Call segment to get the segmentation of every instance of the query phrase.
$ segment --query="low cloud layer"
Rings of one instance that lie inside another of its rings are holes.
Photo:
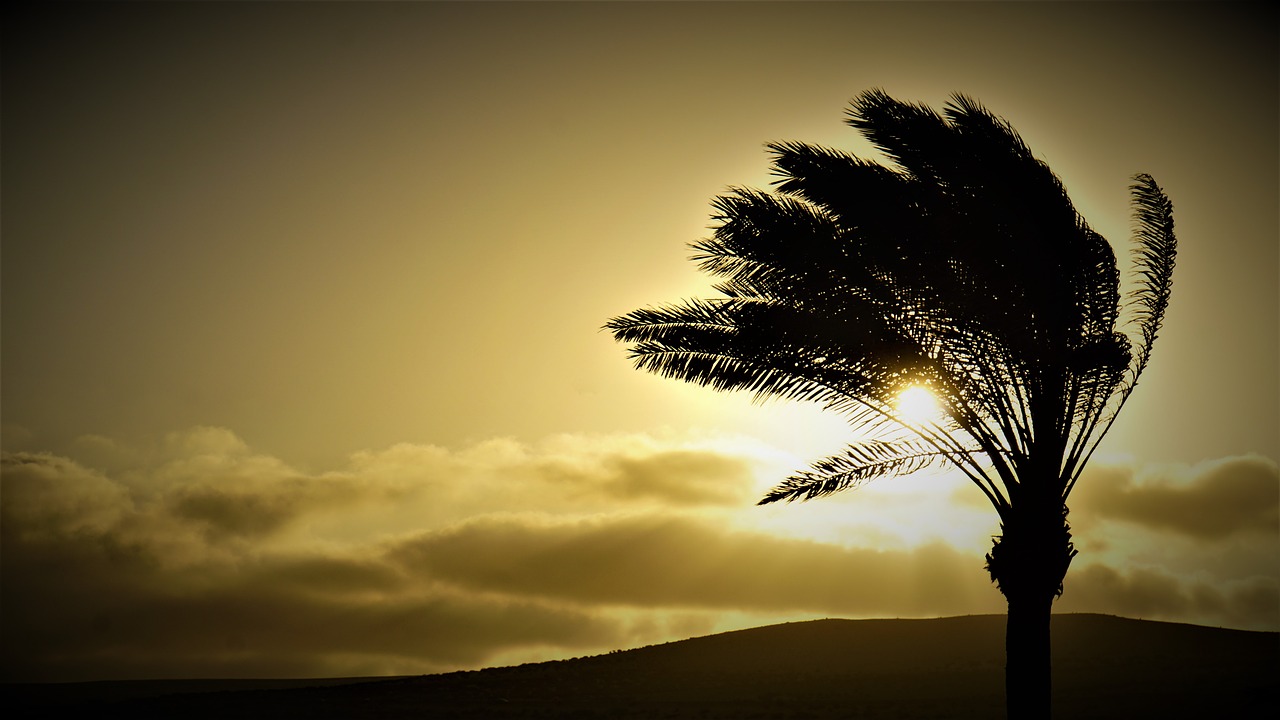
[[[739,440],[564,435],[533,446],[498,439],[460,450],[410,444],[355,455],[342,470],[307,474],[253,451],[228,430],[198,427],[141,449],[103,438],[82,438],[76,459],[41,453],[7,453],[3,459],[3,674],[5,680],[63,680],[138,677],[322,676],[421,673],[600,652],[749,625],[819,616],[896,617],[1002,612],[1004,603],[981,568],[987,516],[972,507],[946,506],[946,496],[905,478],[878,491],[874,484],[820,506],[754,507],[761,488],[777,478],[780,453]],[[1101,465],[1083,480],[1071,513],[1082,550],[1057,608],[1265,629],[1280,627],[1275,551],[1276,463],[1250,456],[1172,472]],[[811,520],[830,508],[849,532],[822,532]],[[955,520],[956,533],[913,533],[911,527],[941,527]],[[1194,517],[1198,504],[1212,519]]]
[[[704,520],[647,514],[562,523],[529,522],[518,518],[490,518],[404,541],[390,555],[414,575],[435,578],[471,590],[550,599],[594,606],[887,615],[911,616],[999,610],[982,573],[973,571],[973,560],[940,543],[904,551],[884,551],[846,547],[728,529]]]
[[[1246,456],[1213,461],[1193,467],[1181,466],[1150,469],[1139,478],[1131,468],[1111,467],[1098,471],[1080,485],[1075,497],[1101,516],[1203,540],[1222,540],[1232,536],[1252,534],[1274,536],[1280,532],[1280,474],[1274,461],[1258,456]]]

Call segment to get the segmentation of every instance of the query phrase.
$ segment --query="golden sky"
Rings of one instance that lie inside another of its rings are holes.
[[[636,307],[710,294],[685,245],[707,233],[711,199],[731,185],[767,186],[765,141],[800,139],[875,155],[841,120],[849,98],[870,87],[937,106],[962,91],[1009,120],[1060,176],[1086,219],[1126,256],[1131,175],[1150,172],[1173,199],[1180,243],[1174,297],[1150,368],[1071,500],[1079,549],[1057,609],[1280,630],[1280,364],[1276,13],[1225,3],[445,3],[103,4],[5,10],[3,48],[2,383],[3,679],[356,675],[429,672],[586,654],[787,619],[956,615],[1004,608],[981,565],[997,522],[977,490],[948,475],[895,479],[807,505],[756,508],[753,501],[790,471],[842,448],[843,422],[804,405],[759,404],[635,372],[601,324]]]

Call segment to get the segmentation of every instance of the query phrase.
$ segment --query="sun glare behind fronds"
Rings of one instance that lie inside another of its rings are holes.
[[[898,396],[896,403],[896,411],[899,417],[908,424],[915,426],[937,424],[943,419],[942,411],[934,395],[925,387],[921,385],[912,385],[903,390]]]

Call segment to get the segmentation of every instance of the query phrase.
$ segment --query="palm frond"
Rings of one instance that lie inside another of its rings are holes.
[[[907,475],[935,465],[945,465],[948,461],[947,453],[919,442],[887,442],[878,440],[849,445],[844,453],[814,463],[809,470],[792,475],[767,493],[757,504],[762,505],[780,501],[808,500],[853,488],[874,478]]]
[[[675,306],[637,310],[612,320],[605,326],[620,340],[633,343],[630,354],[638,368],[721,390],[746,390],[758,395],[794,400],[815,400],[829,406],[851,410],[863,402],[887,403],[887,393],[899,376],[921,371],[929,362],[909,340],[872,313],[832,314],[804,306],[750,299],[692,300]]]
[[[1154,342],[1161,327],[1171,294],[1173,274],[1177,252],[1172,203],[1150,175],[1140,174],[1135,176],[1131,190],[1134,209],[1135,272],[1138,288],[1130,295],[1130,306],[1142,340],[1137,350],[1133,376],[1134,384],[1148,362]]]
[[[846,122],[856,129],[882,153],[894,161],[903,171],[917,178],[934,176],[936,159],[948,155],[951,133],[943,117],[925,105],[896,100],[879,88],[862,93],[854,99],[846,113]]]
[[[1133,352],[1127,376],[1117,381],[1109,403],[1081,433],[1083,439],[1062,491],[1064,499],[1074,487],[1086,463],[1108,432],[1136,386],[1150,359],[1153,346],[1163,322],[1170,298],[1177,251],[1172,202],[1149,174],[1137,174],[1130,187],[1133,212],[1133,273],[1136,286],[1127,299],[1129,320],[1139,338],[1137,348]]]
[[[857,232],[863,238],[881,238],[892,243],[894,236],[901,236],[906,225],[920,216],[920,205],[915,202],[911,179],[902,173],[838,150],[796,142],[777,142],[765,145],[772,155],[772,172],[777,178],[775,185],[780,193],[801,198],[831,214],[846,231]]]
[[[800,200],[744,189],[737,189],[714,200],[716,226],[712,236],[692,243],[693,259],[701,270],[721,279],[720,289],[731,296],[771,297],[780,300],[821,293],[842,295],[849,281],[833,270],[840,265],[840,229],[823,213]]]

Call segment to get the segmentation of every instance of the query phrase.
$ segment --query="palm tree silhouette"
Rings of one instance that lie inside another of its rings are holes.
[[[770,143],[776,192],[735,188],[713,201],[715,226],[711,237],[692,243],[699,268],[715,277],[721,297],[633,311],[606,323],[638,368],[722,390],[747,390],[759,396],[814,401],[846,416],[863,439],[783,481],[759,502],[810,499],[857,486],[873,478],[907,474],[935,464],[957,468],[981,490],[999,514],[1000,528],[985,567],[1008,602],[1006,688],[1009,718],[1047,718],[1050,714],[1050,611],[1075,552],[1067,519],[1066,499],[1146,367],[1169,299],[1176,251],[1171,202],[1148,174],[1135,175],[1131,188],[1134,213],[1133,289],[1122,297],[1115,255],[1109,243],[1086,224],[1047,165],[1035,157],[1012,127],[967,96],[953,95],[942,113],[871,90],[853,99],[846,120],[894,164],[882,165],[833,149],[796,142]],[[924,420],[898,411],[897,396],[913,385],[928,388],[942,409],[939,417]]]

